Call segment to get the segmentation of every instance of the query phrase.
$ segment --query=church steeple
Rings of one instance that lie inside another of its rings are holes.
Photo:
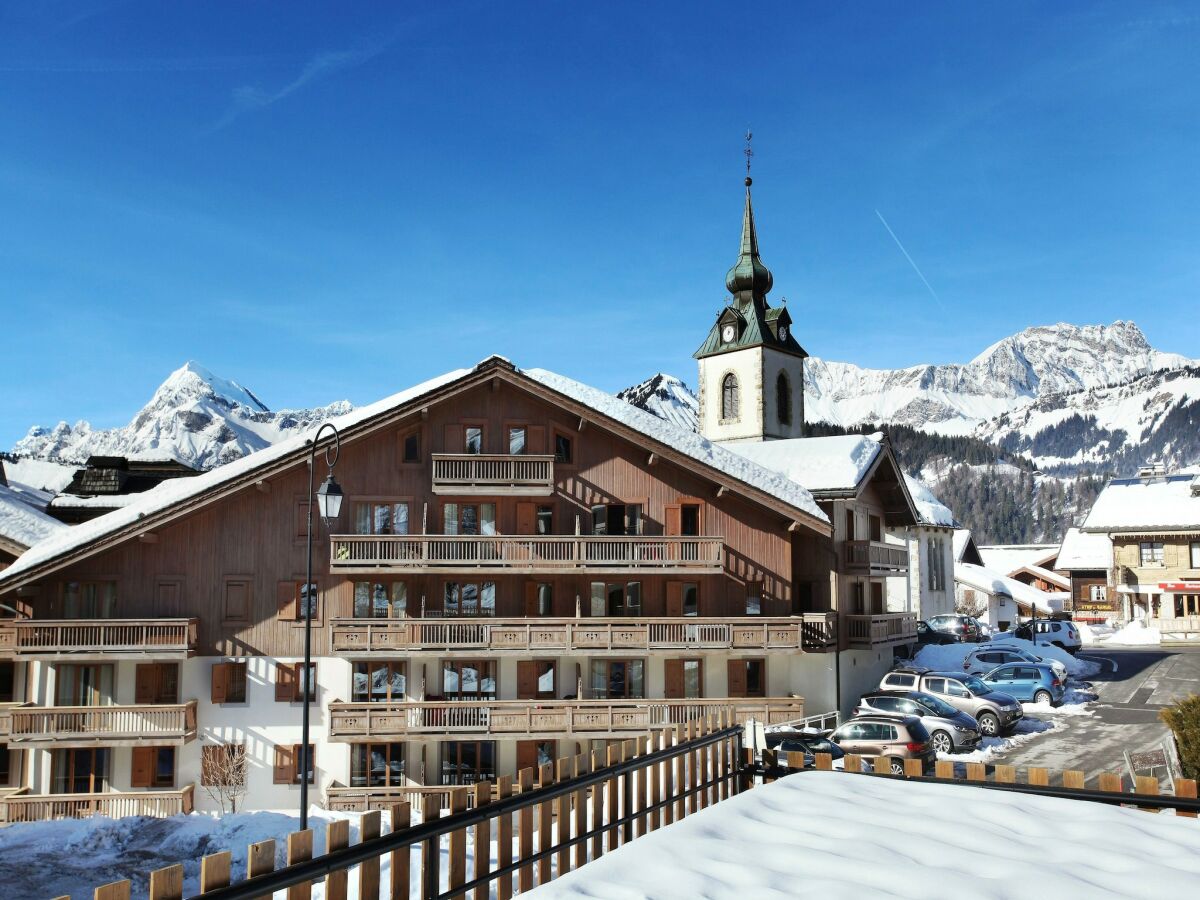
[[[765,297],[773,285],[773,275],[760,258],[752,204],[751,189],[752,180],[748,175],[745,180],[746,187],[740,253],[738,260],[727,272],[725,283],[728,291],[733,294],[739,306],[747,305],[756,298],[765,305]]]

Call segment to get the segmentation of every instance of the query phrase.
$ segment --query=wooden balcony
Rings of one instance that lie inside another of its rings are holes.
[[[12,724],[8,742],[12,746],[31,745],[62,747],[128,746],[143,745],[182,745],[196,738],[197,729],[197,700],[179,704],[119,706],[61,706],[57,707],[21,706],[11,711]]]
[[[434,494],[469,495],[499,495],[548,496],[554,492],[554,455],[448,454],[432,454],[433,475],[432,488]]]
[[[843,617],[850,647],[872,647],[889,646],[916,641],[918,616],[914,613],[889,613],[877,615],[848,615]]]
[[[644,573],[679,574],[719,574],[723,569],[723,537],[645,537],[554,535],[550,536],[469,535],[342,535],[331,537],[331,572],[372,574],[380,571],[433,572],[469,572],[474,574],[592,572],[616,575]]]
[[[195,654],[198,634],[198,618],[179,618],[175,619],[85,619],[55,620],[33,619],[4,620],[0,627],[0,654],[7,658],[30,658],[69,661],[108,660],[126,658],[149,659],[183,659]]]
[[[662,618],[470,619],[334,619],[331,624],[332,652],[354,656],[417,651],[511,653],[585,653],[589,655],[618,654],[633,651],[665,651],[742,650],[795,652],[806,649],[821,649],[836,642],[836,615],[821,613],[802,617],[726,619],[687,617]]]
[[[12,702],[8,703],[0,703],[0,744],[8,741],[12,731],[12,726],[13,712],[22,708],[25,704],[18,702]]]
[[[178,790],[132,791],[83,794],[31,794],[21,791],[0,797],[0,824],[43,821],[65,818],[83,818],[101,814],[114,819],[129,816],[165,817],[192,812],[194,808],[194,785],[189,784]]]
[[[430,786],[413,784],[396,787],[329,787],[326,792],[326,809],[335,812],[366,812],[374,810],[392,811],[396,803],[409,802],[413,810],[423,809],[424,797],[437,795],[441,809],[448,810],[450,793],[458,789],[457,785],[436,785]],[[474,808],[474,796],[472,791],[467,798],[467,808]]]
[[[442,737],[519,738],[549,738],[575,734],[592,738],[625,737],[643,734],[651,730],[698,720],[721,711],[731,712],[739,723],[752,718],[771,724],[792,721],[805,715],[803,698],[719,699],[537,700],[455,701],[388,703],[330,703],[330,739],[340,741],[393,740],[408,736],[433,735]]]
[[[843,542],[843,560],[846,573],[873,576],[893,576],[906,574],[909,566],[907,549],[903,546],[874,541],[857,540]]]

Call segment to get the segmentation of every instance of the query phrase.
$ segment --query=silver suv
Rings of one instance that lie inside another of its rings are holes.
[[[980,744],[981,736],[978,724],[974,718],[932,695],[920,692],[879,691],[863,695],[854,709],[855,717],[865,714],[910,715],[918,717],[929,733],[932,747],[939,754],[970,751]]]
[[[884,691],[919,691],[932,694],[957,709],[975,718],[979,725],[980,732],[986,737],[993,737],[1012,730],[1023,715],[1021,704],[1012,697],[992,689],[976,676],[961,673],[932,672],[918,667],[904,667],[884,675],[879,688]]]

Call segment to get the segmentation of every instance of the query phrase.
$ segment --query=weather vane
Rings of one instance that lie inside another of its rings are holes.
[[[746,146],[744,152],[746,159],[747,185],[749,184],[751,167],[751,160],[754,154],[752,147],[752,131],[748,128],[745,136]]]

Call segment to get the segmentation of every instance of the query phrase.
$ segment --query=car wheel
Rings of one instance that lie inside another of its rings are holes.
[[[940,754],[947,754],[952,752],[954,748],[952,740],[947,732],[941,731],[935,731],[931,736],[931,743],[934,750]]]
[[[1045,703],[1046,704],[1051,704],[1053,699],[1050,692],[1043,690],[1038,690],[1033,697],[1033,702],[1039,704]]]
[[[999,732],[999,720],[997,716],[990,712],[985,712],[980,714],[977,718],[981,733],[985,736],[990,737],[995,737]]]
[[[892,759],[890,763],[891,774],[896,775],[904,775],[905,773],[903,762],[898,759]]]
[[[1062,642],[1058,641],[1053,641],[1051,645],[1058,647],[1059,649],[1066,650],[1065,646]]]

